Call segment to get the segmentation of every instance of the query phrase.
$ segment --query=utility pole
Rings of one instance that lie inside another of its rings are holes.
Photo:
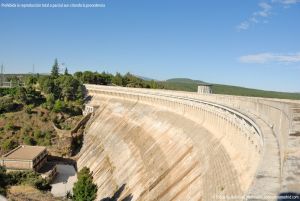
[[[2,63],[1,68],[1,86],[3,86],[4,80],[4,67]]]
[[[32,74],[36,73],[35,72],[35,65],[33,64],[32,70]]]

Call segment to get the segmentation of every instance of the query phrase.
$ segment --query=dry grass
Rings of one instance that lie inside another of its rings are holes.
[[[13,186],[9,188],[8,195],[9,200],[14,201],[42,201],[40,200],[47,201],[58,201],[63,199],[53,197],[51,193],[49,192],[42,192],[38,190],[31,186],[25,185],[21,185],[19,186]]]

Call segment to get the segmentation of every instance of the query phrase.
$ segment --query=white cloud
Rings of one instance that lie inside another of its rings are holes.
[[[258,23],[259,22],[255,17],[251,17],[249,20],[254,23]]]
[[[285,63],[293,63],[300,62],[300,53],[292,54],[283,54],[265,53],[258,53],[260,54],[256,54],[241,56],[239,59],[240,62],[245,63],[257,63],[261,64],[274,62]]]
[[[259,15],[263,17],[266,17],[270,15],[271,14],[270,9],[271,11],[272,7],[270,4],[263,2],[258,4],[260,5],[259,6],[262,10],[259,11],[258,14]]]
[[[251,27],[250,26],[251,24],[258,23],[260,22],[262,18],[265,18],[271,15],[271,11],[272,7],[271,5],[265,2],[262,2],[257,5],[260,7],[260,10],[257,11],[253,13],[252,14],[249,19],[246,20],[242,22],[236,27],[238,31],[246,30]]]
[[[265,24],[269,21],[265,19],[268,18],[272,15],[272,9],[275,4],[279,5],[284,8],[288,8],[293,5],[299,3],[300,3],[300,0],[269,0],[268,2],[265,0],[263,1],[265,2],[260,2],[258,5],[259,9],[251,14],[249,18],[248,16],[248,19],[240,23],[236,28],[239,31],[246,30],[248,29],[255,24],[260,23],[262,22],[263,23]]]
[[[272,0],[272,2],[286,4],[286,5],[299,3],[300,1],[300,0]]]
[[[265,2],[261,2],[260,4],[259,2],[259,6],[263,9],[265,10],[269,10],[273,7],[271,5]]]
[[[243,22],[239,25],[237,27],[238,30],[247,30],[249,27],[250,26],[248,21],[245,21]]]

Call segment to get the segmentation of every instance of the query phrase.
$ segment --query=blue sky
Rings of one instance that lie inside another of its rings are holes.
[[[32,71],[32,65],[35,64],[35,72],[49,72],[55,58],[66,65],[71,72],[88,70],[97,71],[119,72],[123,73],[128,72],[160,80],[177,77],[186,77],[214,83],[229,84],[262,89],[284,91],[300,91],[300,0],[228,0],[224,1],[214,0],[209,1],[199,0],[180,1],[174,0],[134,0],[62,1],[66,3],[98,3],[105,4],[105,8],[6,8],[4,3],[46,3],[42,0],[18,1],[0,0],[1,4],[0,11],[0,63],[4,64],[6,73],[26,73]],[[47,3],[61,3],[51,0]]]

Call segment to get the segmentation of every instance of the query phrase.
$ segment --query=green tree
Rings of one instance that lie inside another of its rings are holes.
[[[66,101],[72,100],[76,100],[78,87],[81,85],[80,81],[76,79],[72,76],[68,75],[63,75],[65,76],[61,76],[58,78],[59,86],[60,90],[61,88],[61,93],[60,97]]]
[[[0,195],[6,195],[6,187],[8,183],[8,177],[6,173],[6,169],[4,167],[0,166]]]
[[[64,75],[69,75],[68,70],[69,69],[65,68]]]
[[[74,184],[73,191],[73,200],[76,201],[92,201],[96,199],[97,193],[97,187],[93,182],[93,178],[89,168],[85,167],[77,174],[78,181]]]
[[[49,76],[44,76],[40,78],[39,81],[40,88],[44,93],[48,94],[52,93],[56,93],[57,91],[55,90],[56,88],[54,81],[54,79],[53,79]]]
[[[76,99],[80,101],[83,101],[85,94],[85,89],[84,85],[80,84],[77,89],[76,92]]]
[[[56,100],[53,108],[53,111],[57,113],[59,112],[63,112],[63,111],[65,108],[63,101],[59,100]]]
[[[49,110],[52,110],[54,106],[55,102],[55,99],[53,94],[50,94],[46,96],[46,105]]]
[[[156,82],[153,80],[151,80],[150,84],[150,88],[156,89],[157,88],[158,88],[157,82]]]
[[[82,75],[82,81],[83,83],[96,84],[95,73],[94,73],[90,71],[84,71]]]
[[[116,74],[112,79],[112,83],[119,86],[123,86],[123,78],[121,74],[117,72]]]
[[[59,67],[57,59],[56,58],[53,67],[52,65],[51,76],[55,78],[59,76]]]
[[[44,99],[41,94],[40,91],[35,90],[35,88],[31,86],[27,87],[26,86],[25,92],[26,90],[26,97],[27,101],[26,104],[33,104],[34,106],[39,105],[43,100],[44,102]]]
[[[27,102],[27,93],[25,88],[23,87],[17,87],[17,89],[16,96],[15,96],[17,101],[22,102],[20,103],[26,104]]]
[[[83,82],[83,73],[80,71],[74,73],[74,77],[80,81]]]
[[[33,86],[29,85],[25,88],[26,87],[17,87],[17,92],[16,90],[15,99],[18,100],[16,101],[25,105],[29,104],[33,104],[35,106],[39,104],[43,101],[43,98],[40,92],[35,90],[35,88]]]
[[[25,80],[25,85],[27,86],[31,86],[36,84],[37,82],[37,78],[38,80],[37,76],[30,75],[26,77]]]

